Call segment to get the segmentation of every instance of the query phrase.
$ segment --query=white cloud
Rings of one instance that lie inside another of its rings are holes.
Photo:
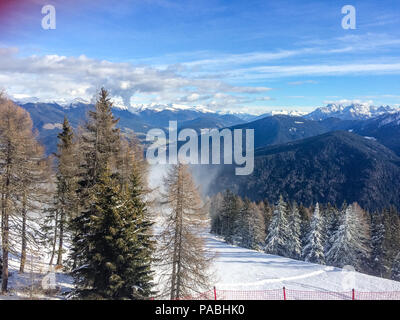
[[[161,69],[148,66],[136,65],[129,63],[117,63],[89,58],[83,55],[78,57],[68,57],[56,55],[21,57],[16,56],[16,49],[0,49],[0,87],[4,87],[11,96],[37,97],[43,100],[65,100],[79,97],[90,100],[97,91],[103,86],[110,90],[112,95],[121,98],[125,105],[130,105],[131,99],[134,95],[141,95],[144,99],[152,102],[171,103],[185,103],[190,104],[200,100],[210,99],[208,105],[220,105],[226,103],[236,103],[242,100],[241,95],[256,95],[264,93],[271,89],[263,86],[256,87],[232,85],[219,79],[212,79],[198,78],[180,74],[172,68]],[[215,100],[212,96],[220,91],[226,95]]]

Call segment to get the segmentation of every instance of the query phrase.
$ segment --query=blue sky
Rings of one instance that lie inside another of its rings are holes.
[[[347,103],[354,100],[377,104],[400,105],[400,2],[396,0],[329,1],[300,0],[273,1],[171,0],[69,1],[21,0],[25,5],[10,12],[7,20],[0,28],[0,85],[11,95],[17,97],[37,97],[44,100],[69,99],[75,97],[90,98],[99,87],[105,85],[121,103],[133,106],[144,104],[176,104],[204,106],[209,109],[258,113],[269,110],[286,109],[308,111],[332,101]],[[42,30],[41,25],[41,6],[51,3],[56,7],[56,30]],[[356,30],[344,30],[341,25],[341,7],[349,4],[356,8]]]

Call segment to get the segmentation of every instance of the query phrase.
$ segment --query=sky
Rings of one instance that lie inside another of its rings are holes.
[[[68,101],[76,98],[91,99],[102,86],[110,91],[116,102],[131,107],[146,105],[179,105],[203,107],[214,111],[260,113],[280,109],[306,111],[334,102],[345,104],[361,102],[377,105],[400,106],[400,1],[396,0],[324,0],[245,0],[95,0],[0,0],[0,87],[10,96],[16,99],[51,101]],[[42,28],[43,5],[53,5],[56,11],[56,28],[47,30]],[[352,5],[356,11],[356,29],[343,29],[342,24],[344,5]]]

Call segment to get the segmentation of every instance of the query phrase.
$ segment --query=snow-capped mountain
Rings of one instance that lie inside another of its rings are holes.
[[[388,113],[392,113],[396,112],[400,110],[399,108],[388,106],[374,106],[367,103],[354,103],[346,106],[342,104],[337,104],[333,103],[326,106],[318,108],[312,112],[305,116],[305,118],[313,120],[323,120],[331,117],[338,118],[344,120],[364,120],[374,118]]]
[[[145,104],[135,105],[129,108],[133,112],[138,113],[142,112],[146,110],[149,110],[157,112],[167,111],[178,112],[186,110],[187,111],[194,111],[204,113],[216,113],[215,111],[205,108],[207,107],[201,106],[190,106],[175,104],[174,103],[168,104],[160,104],[153,103],[149,104]]]

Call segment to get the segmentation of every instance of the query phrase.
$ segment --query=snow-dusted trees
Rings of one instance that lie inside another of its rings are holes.
[[[325,264],[324,248],[323,243],[323,234],[322,236],[323,228],[323,219],[320,213],[319,205],[317,202],[311,221],[310,230],[305,247],[304,246],[302,254],[305,261],[315,263],[321,264]]]
[[[331,265],[342,267],[346,265],[351,265],[357,270],[362,270],[365,264],[368,262],[370,251],[369,240],[370,242],[370,232],[368,223],[364,211],[355,203],[346,207],[340,216],[340,225],[338,229],[332,237],[332,246],[327,254],[327,262]]]
[[[289,225],[287,220],[288,210],[288,206],[281,195],[279,201],[274,210],[273,215],[271,222],[269,226],[268,233],[265,242],[265,249],[264,249],[266,253],[284,256],[289,256],[290,252],[288,245],[288,241],[290,233]]]
[[[400,219],[398,213],[393,207],[388,209],[384,210],[383,215],[383,222],[385,230],[385,236],[383,242],[383,263],[385,270],[385,276],[389,278],[391,274],[393,261],[400,250]]]
[[[385,252],[384,248],[385,232],[385,227],[383,221],[383,215],[379,213],[375,213],[372,215],[371,228],[371,269],[373,270],[374,274],[383,277],[387,271],[385,267]]]
[[[335,207],[329,204],[324,208],[322,216],[323,216],[323,232],[324,246],[324,250],[325,256],[330,249],[332,245],[333,237],[332,238],[333,235],[337,230],[339,226],[339,210]]]
[[[288,244],[288,248],[290,251],[290,257],[294,259],[300,259],[302,254],[301,229],[301,219],[298,207],[294,201],[289,209],[289,214],[288,219],[290,234],[289,232]]]
[[[162,231],[160,235],[159,254],[160,267],[162,271],[162,278],[164,282],[164,290],[161,294],[163,298],[177,299],[190,295],[194,292],[200,292],[209,287],[209,276],[208,269],[210,265],[211,257],[206,250],[204,240],[201,234],[205,231],[207,216],[203,209],[203,205],[198,191],[188,170],[187,166],[179,164],[172,168],[167,177],[165,184],[167,188],[166,202],[168,211],[163,222]]]
[[[289,206],[281,196],[276,206],[270,206],[266,200],[256,205],[263,215],[264,225],[269,227],[265,230],[266,237],[263,244],[266,252],[316,263],[327,264],[340,267],[346,264],[354,266],[359,271],[383,277],[390,278],[392,273],[394,260],[400,249],[400,220],[398,212],[393,208],[370,214],[362,210],[356,203],[350,206],[345,202],[340,210],[329,204],[322,206],[317,203],[313,210],[300,204],[293,203]],[[212,232],[220,235],[222,226],[220,213],[224,212],[226,217],[235,217],[234,222],[235,229],[230,233],[230,237],[235,244],[245,247],[252,248],[248,239],[249,231],[249,207],[255,203],[248,200],[242,201],[240,197],[227,191],[224,199],[214,197],[211,201],[214,207],[211,214]],[[224,200],[232,199],[224,204]]]
[[[400,251],[396,256],[393,262],[391,275],[391,279],[393,280],[400,281]]]
[[[220,209],[222,206],[223,201],[223,197],[221,193],[219,193],[213,197],[210,201],[209,208],[209,213],[211,220],[211,232],[218,235],[221,235],[222,229],[222,221],[220,213]]]
[[[257,250],[261,249],[263,243],[265,238],[264,222],[264,218],[262,213],[258,206],[254,203],[247,199],[245,199],[241,209],[240,220],[240,236],[239,245],[246,248]]]
[[[219,215],[221,220],[221,234],[224,238],[226,242],[232,244],[238,236],[239,227],[240,207],[240,202],[239,197],[234,194],[230,190],[224,191],[222,205],[220,209]]]

